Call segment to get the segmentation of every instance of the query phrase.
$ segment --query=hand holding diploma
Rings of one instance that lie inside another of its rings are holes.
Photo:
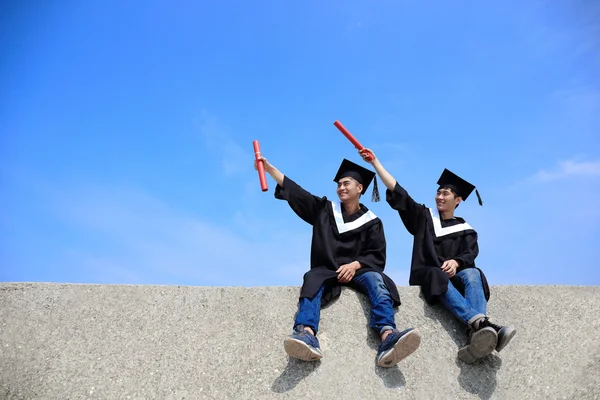
[[[359,153],[365,162],[370,163],[375,169],[377,174],[383,182],[388,190],[393,191],[397,183],[394,177],[384,168],[379,160],[371,149],[367,148],[363,148],[362,150],[359,150]]]
[[[373,165],[376,159],[376,157],[373,151],[367,148],[364,148],[358,151],[358,152],[361,157],[362,157],[364,161]]]
[[[264,166],[263,167],[265,172],[269,174],[276,182],[277,184],[282,185],[283,183],[284,175],[275,167],[271,164],[269,162],[266,158],[261,155],[256,155],[256,159],[254,161],[254,166],[255,170],[259,171],[260,165]]]
[[[262,191],[264,192],[268,190],[268,186],[266,180],[264,164],[262,160],[260,160],[261,156],[260,147],[258,140],[253,140],[253,144],[255,156],[255,169],[258,171],[261,188]]]

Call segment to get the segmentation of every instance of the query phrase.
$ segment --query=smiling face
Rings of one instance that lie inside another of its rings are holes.
[[[437,209],[440,212],[451,212],[453,213],[455,209],[462,200],[462,198],[454,193],[450,188],[446,188],[442,187],[437,192],[435,198]]]
[[[353,201],[357,200],[360,196],[362,192],[363,188],[362,184],[358,183],[355,179],[348,177],[344,177],[339,180],[336,192],[341,202]]]

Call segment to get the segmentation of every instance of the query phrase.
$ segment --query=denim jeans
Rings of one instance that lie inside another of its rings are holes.
[[[355,276],[351,281],[349,285],[369,297],[371,305],[370,327],[381,333],[389,329],[395,329],[393,301],[380,273],[373,271],[369,271],[359,276]],[[312,328],[316,335],[318,328],[320,317],[321,300],[325,287],[323,285],[312,299],[304,298],[300,299],[298,311],[295,319],[294,328],[299,324]]]
[[[453,279],[458,288],[450,281],[448,283],[448,291],[439,297],[441,304],[459,318],[463,323],[468,325],[481,316],[485,316],[487,303],[484,294],[480,271],[475,268],[467,268],[457,273]],[[464,298],[459,290],[464,291]]]

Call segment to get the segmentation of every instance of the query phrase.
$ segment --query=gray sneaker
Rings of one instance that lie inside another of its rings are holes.
[[[489,327],[495,330],[497,334],[498,338],[497,344],[495,349],[499,353],[512,339],[516,333],[516,328],[509,326],[500,326],[493,323],[486,317],[479,323],[479,327]]]
[[[470,364],[474,362],[478,359],[482,358],[492,353],[496,347],[498,339],[498,335],[494,329],[490,327],[484,327],[472,332],[471,330],[469,344],[461,348],[458,353],[458,358],[465,363]]]

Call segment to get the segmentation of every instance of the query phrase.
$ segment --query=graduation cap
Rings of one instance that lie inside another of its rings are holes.
[[[373,172],[357,164],[346,159],[345,158],[342,162],[338,171],[334,178],[334,182],[339,182],[339,180],[345,177],[351,177],[364,186],[361,194],[364,194],[367,190],[371,182],[374,181],[371,201],[376,202],[380,201],[380,198],[377,183],[376,174]]]
[[[482,206],[483,204],[482,200],[475,186],[463,179],[447,169],[444,170],[437,183],[440,185],[440,188],[446,187],[451,189],[465,201],[475,188],[475,190],[478,199],[479,205]]]

